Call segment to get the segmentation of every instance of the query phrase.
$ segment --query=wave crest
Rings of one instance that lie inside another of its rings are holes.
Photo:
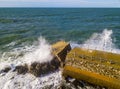
[[[87,40],[82,44],[71,43],[72,47],[77,47],[75,46],[89,49],[98,50],[105,51],[115,53],[120,53],[120,50],[118,49],[117,48],[113,42],[112,36],[113,32],[112,30],[104,29],[102,33],[95,33]]]

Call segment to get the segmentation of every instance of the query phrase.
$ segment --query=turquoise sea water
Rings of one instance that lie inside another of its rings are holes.
[[[89,39],[92,34],[96,32],[99,33],[101,33],[105,28],[107,29],[111,29],[113,32],[112,36],[113,42],[117,48],[120,48],[120,8],[95,8],[49,8],[0,8],[0,51],[3,52],[8,51],[14,48],[21,47],[24,45],[29,45],[33,43],[35,41],[41,36],[45,37],[50,43],[52,43],[62,39],[63,40],[70,41],[74,41],[81,44],[82,43],[88,39]]]

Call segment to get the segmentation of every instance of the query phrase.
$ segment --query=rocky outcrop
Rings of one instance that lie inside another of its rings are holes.
[[[28,72],[28,66],[29,65],[26,64],[22,65],[16,66],[14,71],[17,71],[18,74],[24,74]]]
[[[60,65],[60,61],[57,59],[55,58],[49,62],[42,63],[38,63],[36,62],[32,63],[29,67],[29,72],[34,75],[38,77],[38,76],[48,74],[55,71],[59,69]]]
[[[31,63],[31,65],[26,64],[17,66],[16,67],[14,71],[15,71],[19,74],[31,73],[32,74],[37,77],[41,76],[42,74],[42,76],[46,74],[48,74],[55,71],[59,69],[60,65],[60,62],[55,56],[51,61],[42,63],[36,62]]]

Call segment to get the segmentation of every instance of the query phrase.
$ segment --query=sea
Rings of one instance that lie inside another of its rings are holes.
[[[0,63],[1,69],[9,65],[13,68],[17,65],[18,65],[27,61],[28,62],[33,62],[34,56],[30,56],[34,54],[38,59],[36,59],[37,61],[42,59],[43,58],[44,60],[43,54],[50,56],[48,51],[50,51],[49,49],[50,45],[55,43],[55,42],[63,40],[69,42],[72,48],[76,47],[81,47],[91,49],[106,51],[115,53],[120,54],[120,8],[0,8]],[[51,89],[57,89],[55,88],[59,85],[62,80],[61,71],[57,71],[47,76],[40,78],[35,78],[31,75],[17,75],[11,71],[11,72],[5,74],[1,73],[0,74],[0,89],[41,89],[46,86],[51,85],[53,85]],[[11,76],[13,77],[14,75],[14,80]],[[22,60],[27,59],[24,61]],[[45,50],[47,51],[42,51]]]

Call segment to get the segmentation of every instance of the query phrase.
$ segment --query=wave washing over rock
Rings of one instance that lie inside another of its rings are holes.
[[[16,66],[28,64],[29,67],[32,63],[38,62],[41,63],[50,63],[51,60],[55,58],[54,57],[51,52],[52,52],[51,46],[50,45],[44,38],[40,37],[38,40],[37,45],[36,44],[29,47],[26,46],[22,48],[18,48],[13,50],[10,52],[3,53],[3,54],[0,59],[0,66],[1,66],[0,70],[5,69],[3,68],[8,68],[7,70],[5,71],[0,71],[0,89],[55,89],[60,88],[61,85],[65,86],[61,88],[66,89],[70,89],[74,88],[75,89],[75,85],[72,83],[76,81],[75,79],[68,79],[69,81],[69,83],[64,83],[63,79],[62,78],[62,71],[59,69],[56,70],[50,73],[43,76],[37,76],[37,77],[28,72],[24,74],[18,74],[16,70],[15,72]],[[107,29],[100,33],[94,33],[93,36],[82,44],[79,44],[71,43],[72,48],[73,47],[79,47],[91,49],[102,50],[115,53],[120,53],[120,50],[116,48],[112,41],[111,34],[112,36],[112,30],[107,30]],[[97,88],[87,86],[83,81],[77,81],[77,84],[78,88],[83,88],[81,87],[88,89],[95,89]],[[10,68],[9,70],[9,66]],[[82,83],[82,87],[81,86]]]
[[[0,59],[1,69],[5,68],[4,67],[4,66],[11,65],[11,67],[16,66],[14,65],[19,65],[25,63],[32,64],[30,63],[37,62],[41,63],[51,61],[53,57],[53,55],[51,55],[51,51],[52,51],[50,44],[43,38],[41,36],[38,40],[38,42],[35,42],[35,44],[31,46],[27,46],[19,48],[16,48],[12,50],[9,52],[7,52],[3,53]]]
[[[9,57],[8,60],[1,61],[0,66],[3,66],[1,67],[0,76],[0,89],[37,89],[46,88],[50,87],[55,89],[60,86],[62,78],[62,76],[61,72],[58,68],[58,67],[55,69],[56,65],[58,66],[58,64],[53,63],[56,62],[51,59],[53,59],[55,60],[52,54],[51,53],[52,49],[51,47],[44,38],[40,37],[37,43],[39,45],[35,47],[34,46],[27,50],[25,54],[22,56],[20,56],[22,52],[21,50],[17,51],[16,55],[15,56],[15,52],[11,52],[9,56],[11,55],[11,57]],[[52,71],[53,69],[57,70],[48,74],[50,75],[48,75],[41,76],[35,77],[35,76],[31,74],[33,72],[37,72],[39,74],[37,71],[37,68],[40,70],[47,69],[51,70]],[[2,55],[2,59],[5,59],[7,52]],[[42,64],[43,67],[45,68],[41,69],[40,69]],[[36,69],[31,70],[33,69],[30,68],[35,67]],[[23,65],[26,65],[27,63],[28,68]],[[25,71],[28,71],[29,68],[30,72],[29,74],[28,72]],[[22,73],[23,73],[24,71],[24,74],[19,74]],[[48,65],[47,66],[47,67],[44,66]],[[8,54],[7,56],[8,58]],[[41,64],[39,64],[40,62]],[[23,70],[24,69],[26,70]]]

